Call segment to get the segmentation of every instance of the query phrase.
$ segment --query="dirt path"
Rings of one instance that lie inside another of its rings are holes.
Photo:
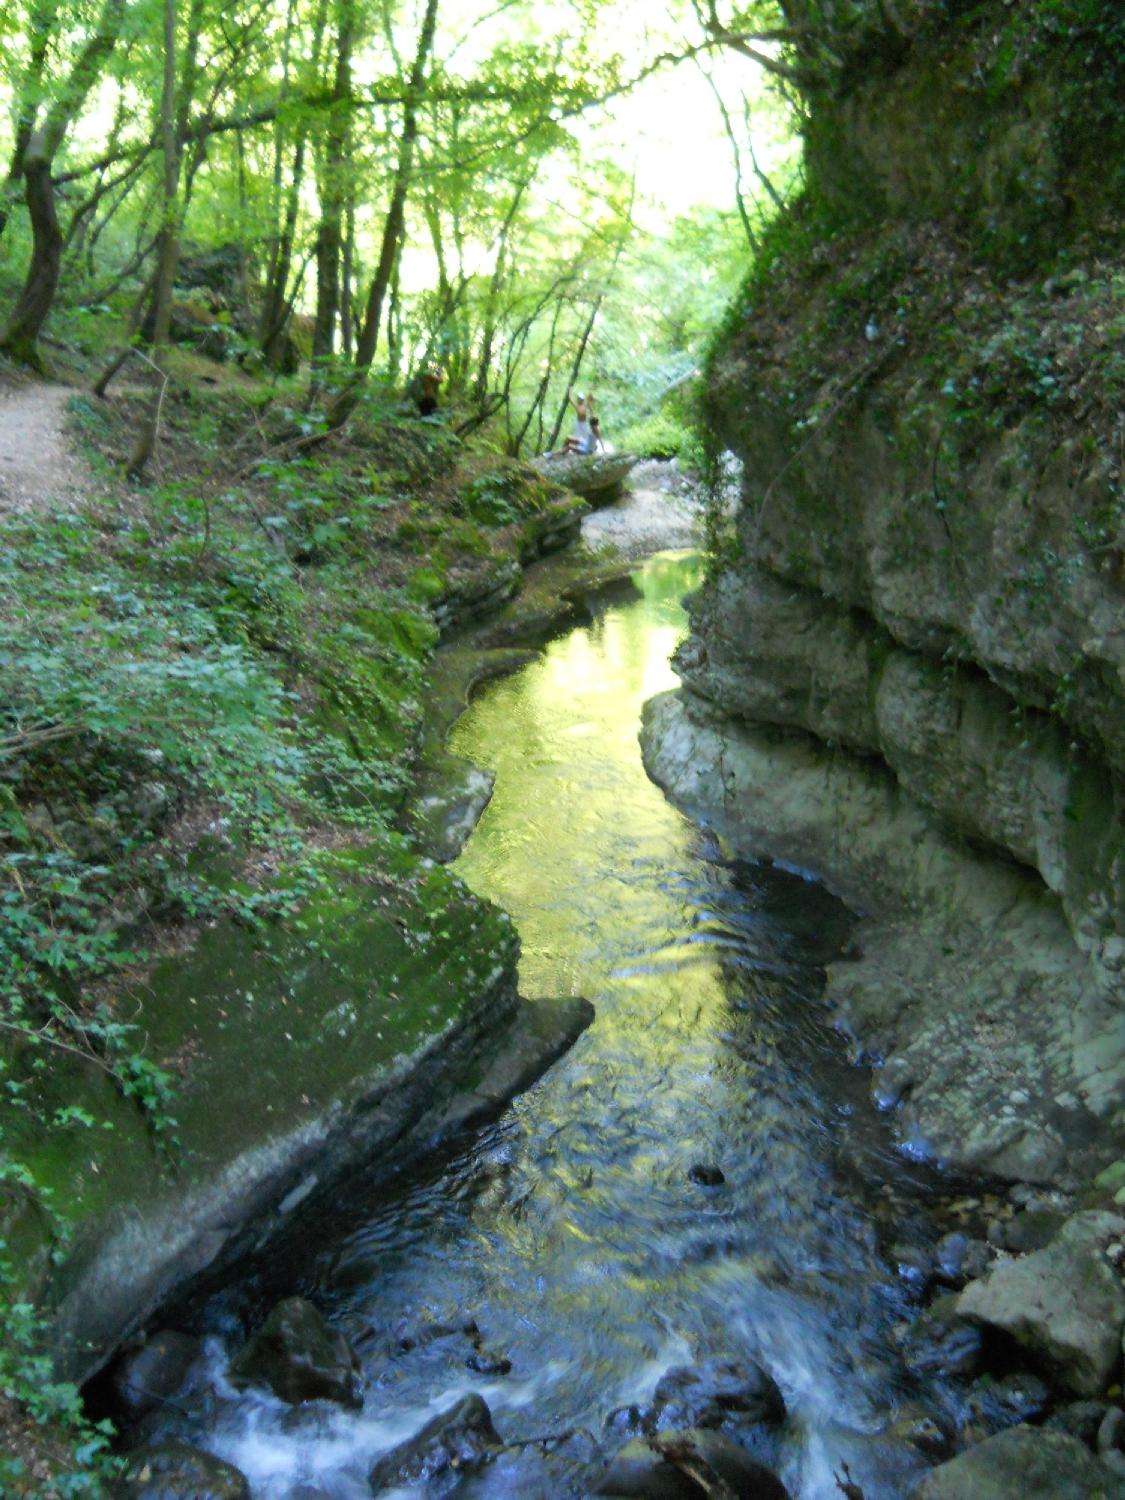
[[[79,498],[88,493],[90,474],[83,460],[73,452],[64,434],[67,403],[76,392],[72,387],[30,381],[24,384],[0,386],[0,517]]]

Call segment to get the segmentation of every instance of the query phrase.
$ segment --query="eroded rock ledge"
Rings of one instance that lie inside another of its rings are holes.
[[[1120,1007],[1075,943],[1060,902],[1029,869],[970,850],[900,786],[884,763],[830,748],[809,735],[736,721],[696,694],[685,691],[658,696],[647,705],[641,740],[649,772],[674,800],[747,848],[818,872],[864,915],[855,956],[829,966],[826,994],[860,1054],[880,1064],[873,1076],[873,1093],[881,1106],[899,1106],[901,1133],[907,1145],[959,1169],[1037,1182],[1073,1185],[1113,1156],[1125,1070]]]
[[[710,359],[705,400],[711,430],[743,463],[739,510],[678,662],[688,692],[653,706],[645,733],[649,767],[673,794],[757,846],[821,871],[868,914],[862,960],[833,968],[829,990],[859,1046],[882,1062],[875,1089],[884,1103],[902,1102],[905,1135],[954,1164],[1043,1181],[1075,1178],[1121,1153],[1125,1075],[1125,522],[1121,486],[1121,292],[1125,247],[1120,212],[1123,119],[1105,101],[1121,81],[1120,14],[1111,6],[1065,7],[984,0],[970,7],[898,7],[906,20],[895,47],[826,83],[808,55],[805,188],[776,219]]]

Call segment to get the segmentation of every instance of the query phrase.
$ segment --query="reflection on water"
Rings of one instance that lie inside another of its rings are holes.
[[[641,702],[674,682],[667,660],[684,627],[680,598],[698,582],[697,558],[661,556],[638,575],[639,599],[552,644],[537,662],[484,692],[455,730],[454,749],[498,773],[494,798],[456,868],[469,885],[509,909],[524,941],[520,985],[525,994],[583,993],[596,1004],[597,1021],[570,1054],[486,1132],[394,1193],[381,1192],[309,1251],[290,1289],[312,1294],[363,1349],[369,1390],[362,1415],[297,1415],[256,1395],[218,1406],[202,1439],[249,1473],[257,1496],[290,1497],[301,1482],[330,1497],[364,1496],[372,1459],[470,1388],[484,1394],[506,1439],[580,1427],[597,1436],[610,1409],[647,1398],[668,1365],[711,1356],[758,1359],[782,1386],[791,1415],[776,1461],[795,1496],[815,1500],[838,1496],[831,1470],[845,1460],[870,1497],[889,1500],[906,1492],[919,1459],[884,1435],[905,1392],[888,1331],[904,1315],[900,1292],[874,1249],[873,1211],[904,1184],[903,1173],[825,1021],[819,997],[823,964],[847,940],[848,913],[802,873],[732,860],[668,805],[643,772],[636,740]],[[575,1439],[549,1458],[517,1452],[456,1491],[481,1496],[581,1495],[589,1440]],[[395,1321],[454,1323],[458,1313],[475,1316],[487,1351],[512,1361],[506,1376],[470,1372],[464,1335],[403,1339]],[[720,1165],[726,1183],[702,1189],[687,1176],[694,1162]]]

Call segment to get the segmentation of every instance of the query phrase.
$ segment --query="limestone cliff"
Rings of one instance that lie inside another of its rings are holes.
[[[870,24],[834,32],[815,18],[843,7],[792,6],[807,104],[807,188],[777,224],[713,355],[708,390],[709,422],[745,465],[735,536],[693,611],[693,633],[678,662],[689,695],[745,724],[797,729],[888,768],[940,836],[1031,872],[1063,915],[1054,978],[1028,979],[1022,1005],[1097,1009],[1099,1043],[1050,1072],[1054,1097],[1079,1100],[1111,1135],[1125,1031],[1125,418],[1125,125],[1116,104],[1125,76],[1125,15],[1107,0],[1062,0],[1019,5],[850,6]],[[985,991],[966,980],[961,1003],[978,1004]],[[897,894],[908,908],[915,897],[905,876]],[[872,1007],[852,1012],[860,1034]]]

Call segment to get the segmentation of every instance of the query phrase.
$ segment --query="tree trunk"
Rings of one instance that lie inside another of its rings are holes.
[[[99,77],[102,65],[115,45],[124,18],[125,0],[105,0],[96,31],[80,52],[41,125],[31,131],[21,164],[33,237],[32,253],[23,289],[0,339],[0,349],[18,359],[37,364],[36,341],[53,305],[58,284],[63,245],[56,209],[52,172],[54,160],[69,127]]]
[[[348,112],[351,89],[351,57],[354,27],[354,10],[351,0],[343,0],[338,23],[336,64],[331,107],[325,136],[320,177],[321,218],[316,241],[317,289],[312,352],[314,361],[324,362],[332,356],[340,307],[340,276],[344,236],[345,178],[348,171]]]
[[[0,349],[16,360],[38,367],[37,339],[53,304],[58,282],[63,248],[63,240],[58,221],[52,184],[50,158],[37,153],[33,143],[25,154],[23,168],[26,198],[33,236],[31,260],[23,288],[0,340]]]
[[[356,198],[353,181],[349,186],[346,202],[345,217],[345,233],[342,264],[340,320],[342,348],[345,359],[352,359],[354,344],[354,280],[356,265],[355,247],[356,243]]]
[[[258,341],[268,365],[275,370],[285,366],[288,352],[285,334],[295,297],[290,288],[310,127],[307,117],[301,117],[297,128],[282,225],[272,253],[259,323]],[[306,77],[307,88],[319,87],[323,41],[327,20],[327,0],[319,0],[314,19],[310,61]],[[280,130],[275,137],[277,151],[281,151],[282,137]],[[281,172],[279,160],[277,176],[280,183]]]
[[[361,371],[366,371],[374,361],[383,305],[390,283],[405,223],[405,210],[418,131],[418,109],[422,99],[426,69],[433,44],[439,0],[428,0],[406,94],[402,133],[394,183],[383,234],[379,257],[367,299],[363,326],[357,341],[356,366]]]
[[[364,380],[375,356],[384,302],[391,283],[405,225],[405,208],[409,189],[418,132],[418,111],[424,94],[426,70],[434,42],[439,0],[427,0],[405,97],[402,133],[394,182],[377,262],[366,302],[363,323],[357,339],[354,377],[335,399],[328,414],[328,430],[337,430],[354,410]]]
[[[481,342],[481,353],[474,386],[474,399],[480,406],[485,404],[497,330],[497,306],[505,272],[508,242],[525,191],[532,179],[528,178],[519,184],[499,232],[497,254],[486,300]]]
[[[162,225],[153,298],[152,366],[159,383],[148,416],[142,425],[126,471],[130,477],[137,477],[143,472],[154,451],[167,376],[159,367],[159,358],[169,340],[175,275],[179,251],[179,155],[176,104],[176,0],[164,0],[164,68],[161,107],[161,126],[163,161]]]
[[[568,384],[568,391],[577,382],[581,367],[596,320],[607,291],[614,279],[627,236],[631,228],[636,189],[636,179],[634,175],[631,188],[628,212],[617,243],[610,269],[594,302],[575,355]],[[554,449],[569,405],[569,393],[564,399],[552,430],[548,447]]]
[[[47,0],[34,6],[30,20],[29,53],[28,64],[19,83],[19,91],[13,114],[15,121],[15,133],[9,167],[5,182],[0,192],[0,237],[4,232],[13,206],[21,195],[24,158],[34,133],[38,112],[47,55],[53,35],[58,6],[55,0]]]

